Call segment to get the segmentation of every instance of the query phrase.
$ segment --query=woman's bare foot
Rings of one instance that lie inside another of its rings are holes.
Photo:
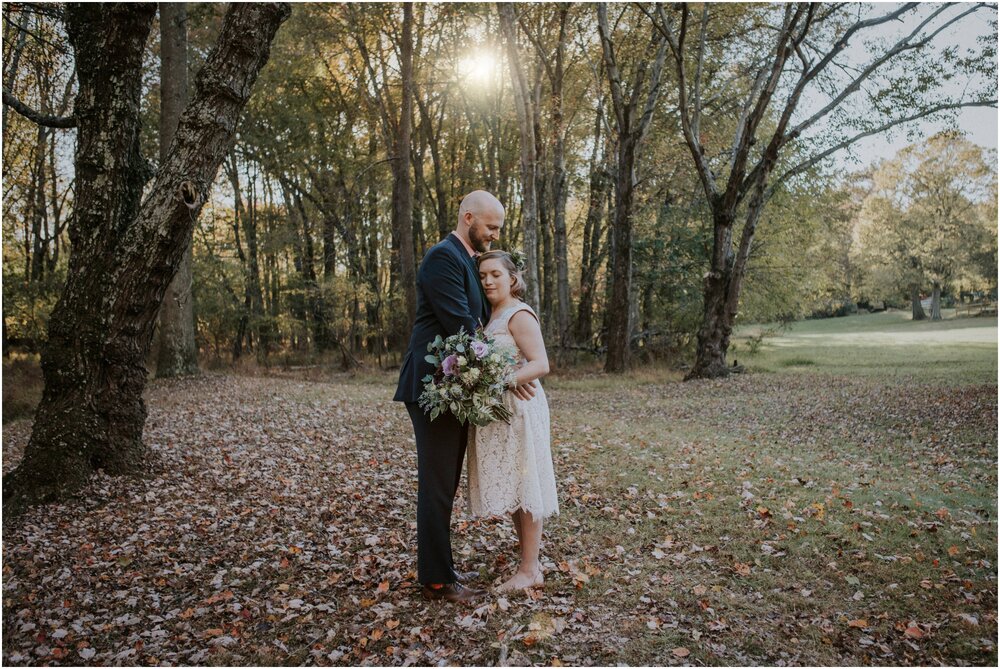
[[[523,571],[519,570],[508,580],[497,587],[497,592],[508,592],[542,586],[544,582],[543,574],[540,568],[529,571]]]

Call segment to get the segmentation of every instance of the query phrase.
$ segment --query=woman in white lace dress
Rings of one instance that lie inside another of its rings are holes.
[[[524,283],[510,254],[504,251],[491,251],[478,256],[479,274],[486,296],[492,307],[492,317],[485,330],[499,345],[509,347],[517,361],[510,380],[511,390],[531,384],[535,395],[529,400],[516,399],[513,392],[505,392],[505,402],[513,414],[509,424],[499,421],[475,429],[474,438],[470,439],[468,459],[469,512],[477,516],[511,514],[520,545],[520,564],[516,573],[497,589],[503,591],[542,586],[543,576],[539,556],[543,518],[559,513],[550,447],[550,422],[547,400],[538,380],[549,372],[549,365],[538,320],[533,310],[519,299],[523,295]]]

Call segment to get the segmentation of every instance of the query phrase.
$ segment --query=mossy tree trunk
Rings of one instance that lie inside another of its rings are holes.
[[[222,160],[233,143],[236,124],[260,70],[267,60],[271,41],[290,8],[284,3],[233,4],[227,13],[217,43],[197,77],[193,98],[181,117],[173,145],[144,201],[139,202],[148,171],[139,151],[139,119],[142,54],[156,10],[156,4],[73,4],[66,7],[67,32],[75,53],[79,90],[74,111],[78,127],[75,210],[69,231],[72,247],[66,286],[50,317],[48,340],[42,354],[44,389],[22,463],[3,480],[3,508],[6,519],[17,515],[29,505],[62,499],[82,487],[99,467],[111,474],[133,473],[144,468],[147,452],[142,440],[146,411],[142,396],[146,381],[145,359],[162,299],[182,260],[188,238]]]

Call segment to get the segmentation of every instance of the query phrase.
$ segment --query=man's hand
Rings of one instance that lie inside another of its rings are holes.
[[[512,389],[513,394],[519,399],[527,401],[532,399],[536,395],[535,382],[527,382],[529,383],[518,385]]]

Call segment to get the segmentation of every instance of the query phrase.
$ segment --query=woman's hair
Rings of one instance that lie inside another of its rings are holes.
[[[502,266],[507,270],[511,277],[511,295],[517,299],[521,299],[525,293],[526,286],[522,275],[509,252],[501,250],[492,250],[481,254],[477,258],[477,263],[480,267],[485,260],[499,260]]]

